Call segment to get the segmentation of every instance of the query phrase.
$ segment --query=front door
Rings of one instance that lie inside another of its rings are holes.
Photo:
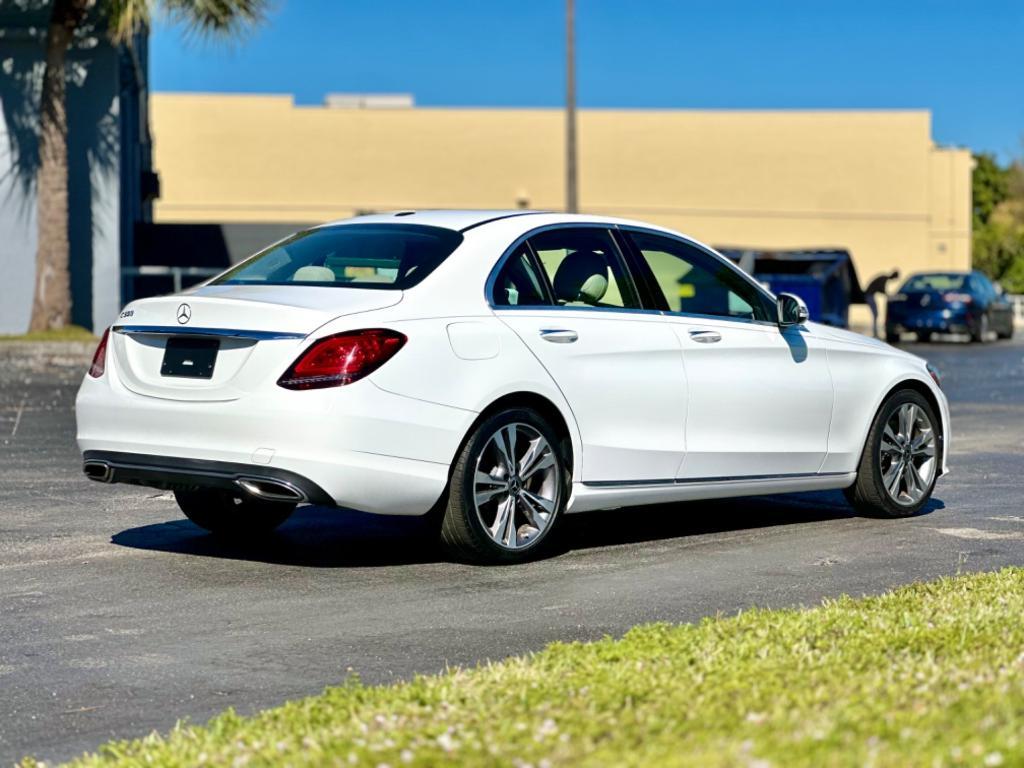
[[[779,328],[772,299],[741,273],[719,257],[688,241],[643,231],[625,231],[636,262],[651,290],[665,301],[666,321],[677,335],[682,348],[688,387],[685,458],[677,475],[681,481],[715,480],[818,473],[826,455],[834,394],[825,349],[805,327]]]

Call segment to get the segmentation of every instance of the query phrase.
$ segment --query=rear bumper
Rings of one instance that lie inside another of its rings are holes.
[[[110,483],[124,483],[158,488],[166,490],[189,490],[199,488],[209,488],[241,492],[266,500],[333,505],[334,501],[325,490],[311,480],[297,473],[277,468],[225,462],[105,451],[86,451],[83,455],[83,470],[89,479]]]
[[[125,388],[110,369],[99,380],[86,376],[76,400],[78,443],[86,461],[94,461],[94,474],[102,475],[102,461],[111,467],[113,481],[164,488],[197,487],[237,488],[239,479],[282,481],[296,488],[306,501],[386,515],[422,515],[444,494],[453,457],[476,415],[470,411],[415,400],[381,390],[368,379],[343,388],[293,392],[274,386],[233,401],[207,402],[162,399],[138,394]]]
[[[892,313],[887,319],[886,326],[889,331],[898,331],[919,332],[924,331],[946,333],[966,333],[970,331],[971,325],[970,316],[962,310],[939,309],[931,311],[904,314],[900,313]]]

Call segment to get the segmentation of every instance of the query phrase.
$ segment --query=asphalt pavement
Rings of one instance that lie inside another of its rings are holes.
[[[30,754],[49,761],[69,758],[114,737],[127,738],[170,729],[180,717],[198,723],[230,706],[245,714],[320,690],[353,674],[373,684],[539,649],[550,641],[599,638],[650,620],[685,622],[755,606],[813,605],[828,595],[877,593],[895,585],[965,570],[986,570],[1024,562],[1024,342],[977,345],[949,342],[907,346],[942,369],[953,415],[952,474],[940,479],[934,499],[922,515],[896,522],[855,517],[839,492],[626,509],[567,518],[569,550],[547,561],[498,569],[448,563],[422,537],[422,523],[314,508],[300,509],[271,542],[245,547],[221,544],[181,517],[171,495],[154,490],[92,483],[82,476],[74,439],[73,399],[92,348],[63,344],[31,345],[0,343],[0,766]]]

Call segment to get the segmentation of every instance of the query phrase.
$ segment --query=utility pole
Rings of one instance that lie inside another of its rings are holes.
[[[575,56],[575,40],[574,29],[575,23],[574,0],[566,0],[566,157],[566,212],[578,213],[577,172],[576,109]]]

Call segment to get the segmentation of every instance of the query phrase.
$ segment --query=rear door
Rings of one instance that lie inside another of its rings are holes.
[[[547,229],[523,241],[511,252],[494,280],[491,297],[496,315],[517,334],[548,371],[569,402],[578,425],[583,446],[581,469],[583,482],[598,484],[673,481],[685,449],[686,381],[678,337],[656,312],[645,312],[614,240],[606,228],[573,226]]]
[[[778,328],[773,300],[728,263],[690,242],[647,231],[623,230],[639,272],[667,311],[665,323],[674,330],[682,348],[689,393],[686,424],[686,455],[678,474],[680,480],[695,481],[818,473],[826,455],[834,391],[823,343],[804,327]]]

